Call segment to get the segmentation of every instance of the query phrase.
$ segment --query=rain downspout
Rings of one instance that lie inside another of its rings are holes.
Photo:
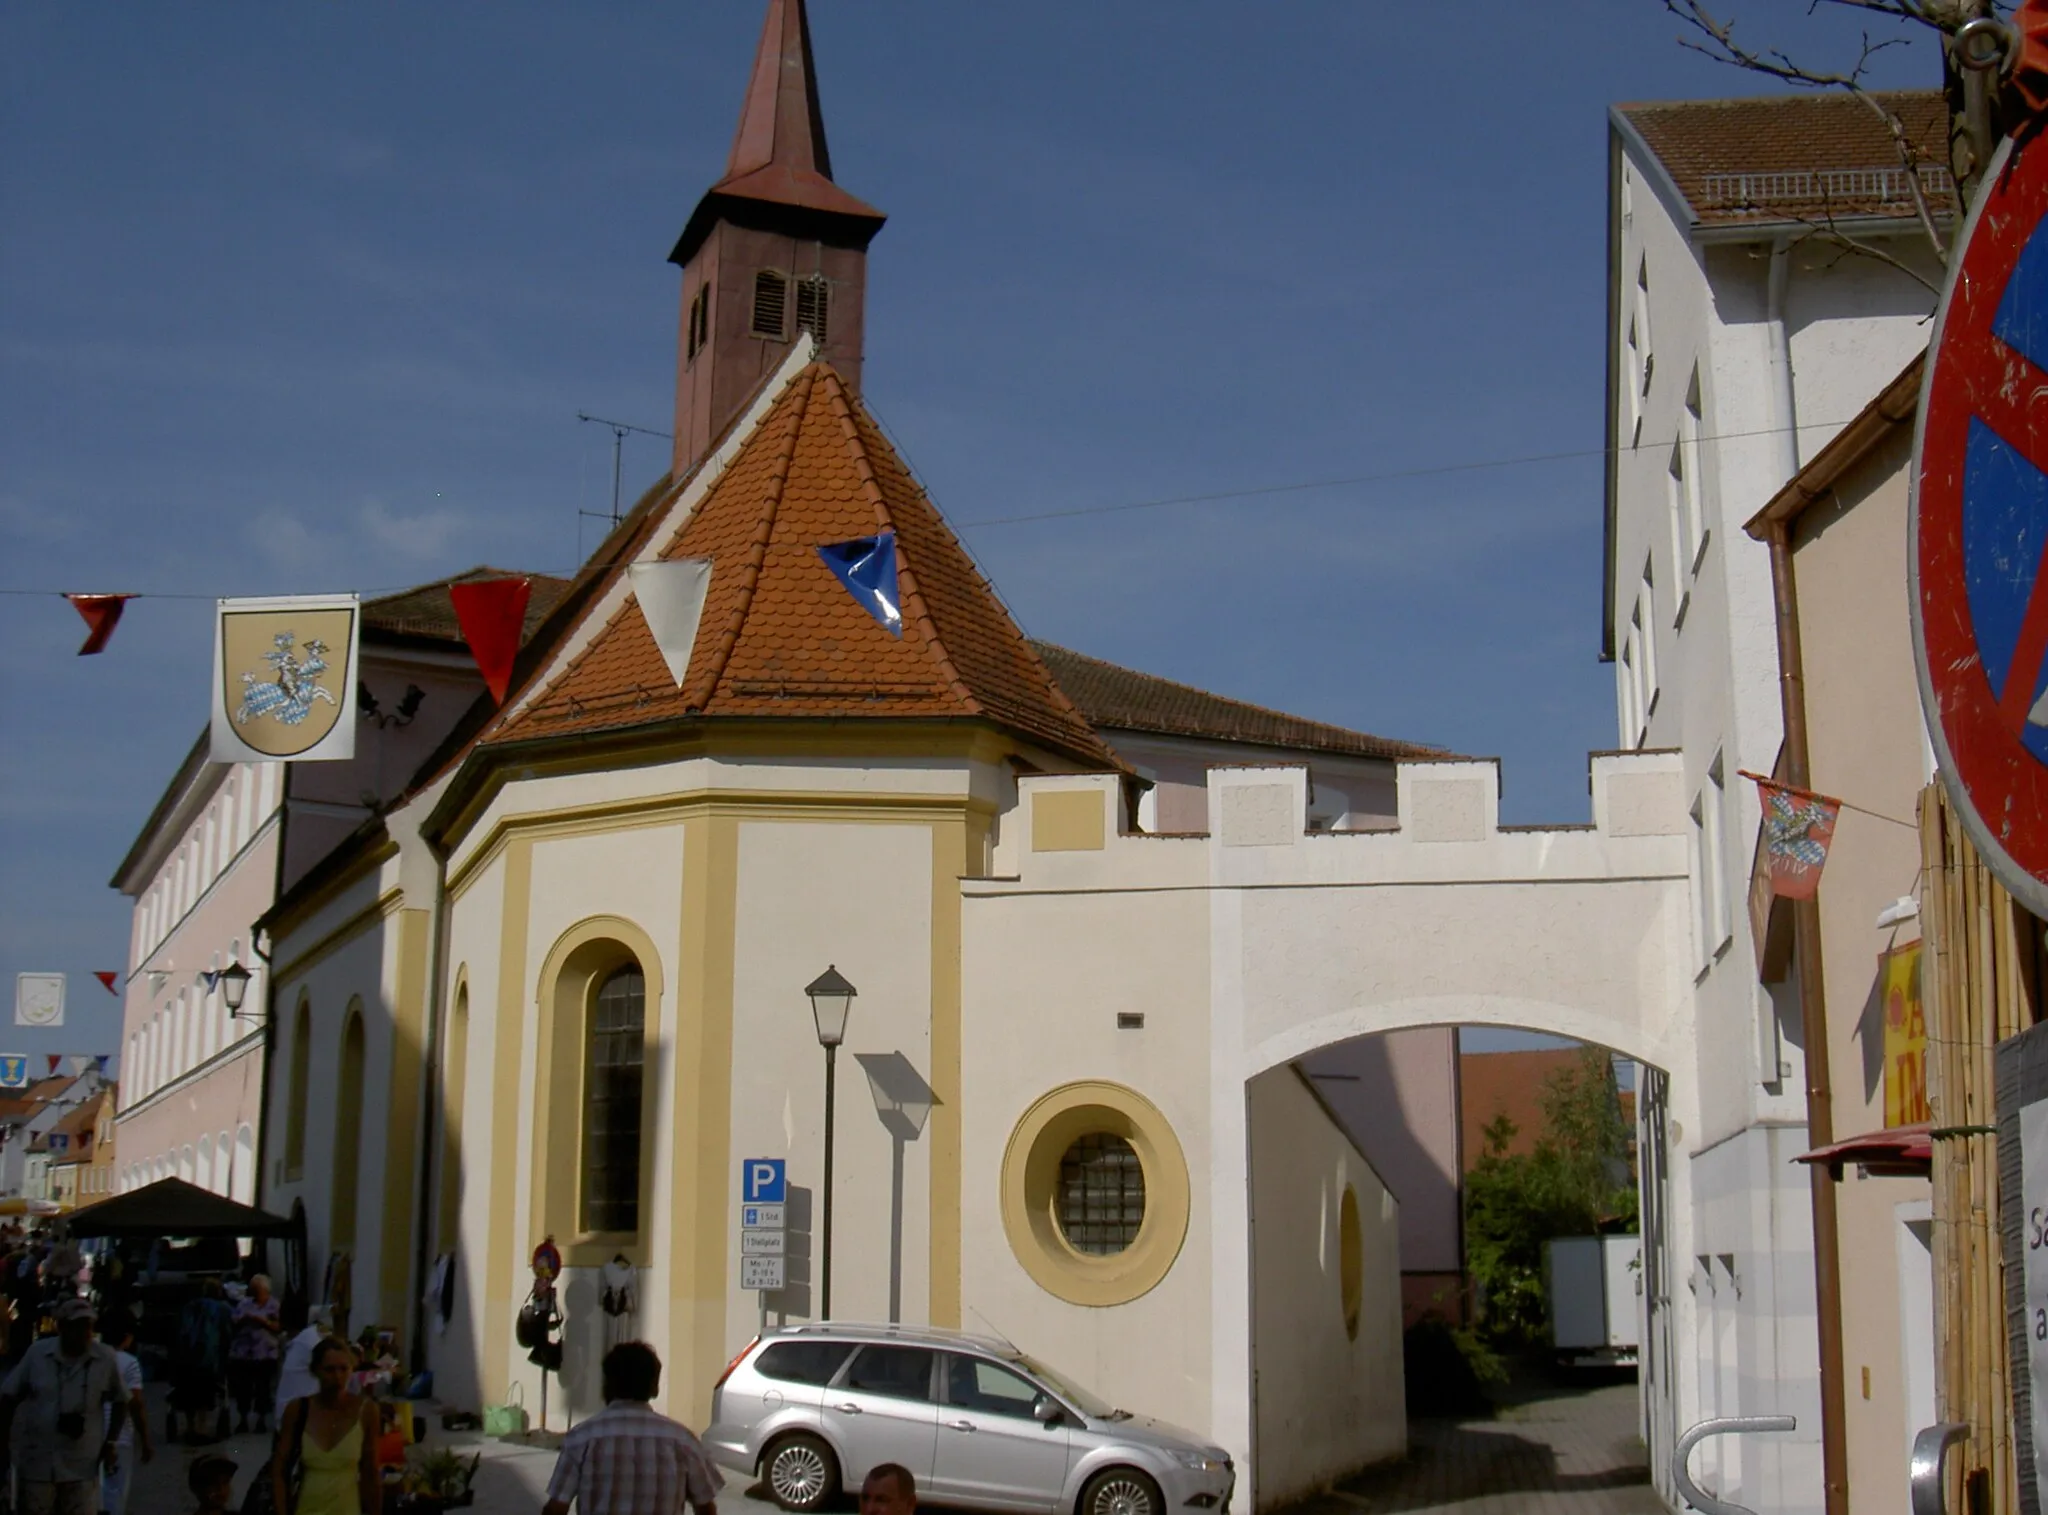
[[[1792,364],[1786,310],[1790,268],[1791,238],[1781,235],[1771,243],[1767,281],[1767,323],[1769,332],[1773,406],[1772,427],[1779,440],[1777,480],[1790,480],[1798,471],[1800,464]]]

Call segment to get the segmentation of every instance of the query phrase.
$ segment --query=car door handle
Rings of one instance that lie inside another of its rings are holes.
[[[862,1414],[862,1406],[853,1402],[845,1402],[836,1407],[841,1413],[852,1414]]]
[[[978,1429],[972,1421],[961,1419],[949,1423],[950,1428],[958,1431],[973,1432]]]

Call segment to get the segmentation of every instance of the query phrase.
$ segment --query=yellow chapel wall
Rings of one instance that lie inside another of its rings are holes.
[[[456,1319],[436,1350],[456,1385],[474,1360],[474,1398],[495,1403],[514,1382],[536,1404],[539,1376],[512,1341],[512,1320],[530,1282],[526,1259],[541,1235],[534,1145],[556,1141],[537,1094],[543,1084],[541,981],[564,938],[602,916],[629,922],[660,958],[661,1003],[650,1002],[650,1157],[642,1235],[649,1260],[633,1330],[663,1352],[666,1408],[701,1423],[718,1370],[759,1323],[757,1296],[739,1289],[736,1165],[740,1157],[791,1153],[796,1183],[815,1187],[823,1064],[802,987],[833,961],[863,990],[841,1058],[835,1315],[887,1314],[892,1153],[857,1053],[900,1051],[925,1080],[947,1091],[918,1141],[906,1143],[901,1308],[906,1321],[958,1313],[958,1170],[958,876],[977,867],[1003,775],[981,761],[888,765],[692,761],[524,780],[496,795],[450,854],[449,1000],[459,979],[469,995]],[[593,1274],[572,1266],[564,1285],[567,1355],[553,1403],[592,1410],[602,1333]],[[941,1187],[934,1230],[933,1167],[955,1175]]]

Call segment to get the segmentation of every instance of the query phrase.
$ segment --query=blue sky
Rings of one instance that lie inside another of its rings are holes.
[[[1763,83],[1684,52],[1658,0],[1481,1],[1451,10],[1352,0],[1044,0],[1028,6],[813,0],[812,24],[837,178],[892,217],[872,252],[866,396],[1032,634],[1296,713],[1503,759],[1505,819],[1583,820],[1585,751],[1612,742],[1611,674],[1598,662],[1606,107],[1613,100],[1764,92]],[[578,409],[665,429],[670,412],[679,276],[664,258],[696,197],[721,171],[761,16],[758,0],[577,7],[453,0],[431,6],[8,6],[0,30],[0,589],[246,594],[396,588],[478,562],[566,572],[578,558],[578,511],[607,504],[610,439]],[[105,883],[202,722],[210,631],[204,599],[138,601],[104,657],[74,658],[83,625],[56,597],[0,595],[0,985],[25,969],[69,972],[73,1020],[61,1034],[0,1030],[0,1050],[89,1052],[118,1041],[118,1008],[89,975],[124,963],[127,906]],[[979,529],[982,520],[1566,452],[1560,461]],[[1778,3],[1731,4],[1744,29],[1830,62],[1854,56],[1855,18]],[[1882,58],[1883,83],[1936,83],[1936,53],[1922,40]],[[627,444],[629,495],[661,471],[663,443]]]

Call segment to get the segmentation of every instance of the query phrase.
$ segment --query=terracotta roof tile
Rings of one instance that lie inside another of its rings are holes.
[[[1723,100],[1635,103],[1615,107],[1666,169],[1701,225],[1736,225],[1863,216],[1901,217],[1915,214],[1911,191],[1886,122],[1862,100],[1838,92]],[[1953,216],[1957,204],[1946,160],[1948,121],[1945,100],[1938,91],[1879,92],[1874,96],[1900,118],[1919,157],[1922,182],[1937,215]]]
[[[1045,642],[1033,642],[1035,650],[1084,717],[1099,730],[1123,730],[1386,759],[1447,756],[1442,749],[1384,738],[1284,713],[1127,668]]]
[[[829,365],[814,362],[793,378],[661,555],[713,560],[711,581],[684,685],[675,687],[636,602],[628,597],[579,654],[548,676],[536,698],[486,734],[487,743],[609,730],[684,717],[948,717],[985,719],[1094,766],[1121,766],[1072,705],[881,432]],[[898,638],[870,617],[817,555],[819,545],[875,534],[885,528],[896,531],[904,627]]]

